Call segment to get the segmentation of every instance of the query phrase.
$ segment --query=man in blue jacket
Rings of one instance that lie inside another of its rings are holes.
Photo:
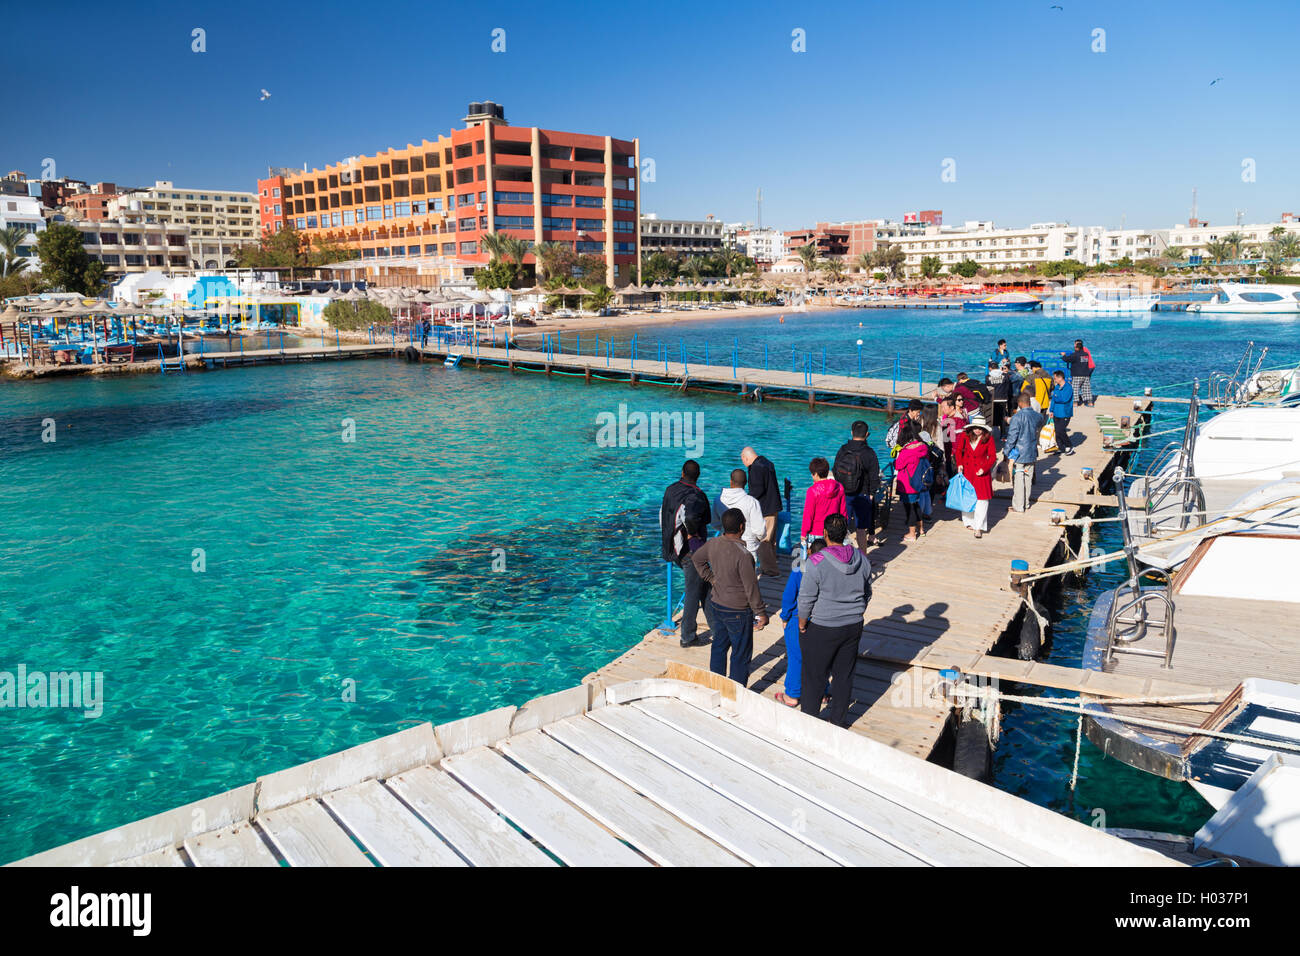
[[[1013,492],[1012,499],[1012,511],[1023,512],[1028,510],[1038,451],[1039,436],[1044,424],[1044,417],[1032,407],[1029,393],[1021,393],[1017,399],[1017,410],[1010,420],[1004,442],[1006,454],[1011,463]]]
[[[1068,430],[1073,408],[1074,396],[1073,388],[1062,371],[1058,370],[1053,373],[1054,384],[1051,394],[1050,412],[1053,419],[1058,450],[1064,455],[1073,455],[1073,450]]]

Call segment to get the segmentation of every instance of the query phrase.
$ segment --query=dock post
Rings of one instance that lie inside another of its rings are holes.
[[[631,345],[630,356],[630,369],[634,370],[637,348],[637,334],[634,333]]]
[[[810,389],[808,392],[808,403],[810,408],[815,407],[815,395],[814,391]]]
[[[589,366],[584,368],[585,378],[585,382],[589,384],[591,381],[591,371]]]
[[[887,417],[892,418],[895,412],[895,405],[894,398],[891,396],[886,398],[886,409]]]

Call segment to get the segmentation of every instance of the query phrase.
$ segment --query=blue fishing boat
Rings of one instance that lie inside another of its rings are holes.
[[[1043,308],[1043,301],[1037,297],[1027,293],[1012,292],[996,294],[976,301],[970,301],[963,303],[963,311],[1027,312]]]

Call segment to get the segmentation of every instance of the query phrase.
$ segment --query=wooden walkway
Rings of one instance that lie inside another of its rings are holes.
[[[900,754],[775,704],[703,674],[704,684],[662,679],[623,684],[598,694],[587,685],[440,726],[426,724],[257,779],[255,783],[21,860],[19,866],[643,866],[889,866],[1172,865],[1167,858],[1018,798]]]
[[[1071,516],[1081,509],[1054,501],[1052,494],[1080,496],[1092,488],[1080,475],[1084,465],[1104,477],[1116,452],[1102,447],[1096,415],[1132,414],[1132,399],[1100,398],[1094,408],[1078,408],[1072,426],[1076,454],[1040,458],[1034,501],[1024,515],[1009,511],[1010,486],[997,484],[989,515],[990,531],[979,541],[961,525],[960,516],[935,502],[935,523],[918,542],[902,544],[901,507],[895,504],[881,545],[867,551],[876,575],[862,639],[850,715],[852,731],[923,758],[932,755],[951,717],[948,705],[930,696],[940,669],[952,667],[968,673],[1088,692],[1096,696],[1121,696],[1140,691],[1170,693],[1201,691],[1168,682],[1117,682],[1111,688],[1105,674],[990,656],[990,652],[1021,614],[1024,602],[1009,586],[1010,561],[1019,557],[1035,568],[1049,565],[1065,531],[1050,521],[1051,510],[1063,507]],[[669,660],[708,669],[709,647],[681,648],[676,632],[665,635],[656,628],[625,654],[586,678],[597,685],[663,674]],[[760,582],[764,598],[773,614],[767,627],[755,635],[755,655],[750,688],[769,697],[785,687],[784,623],[776,616],[789,565],[783,558],[780,580]],[[698,633],[709,634],[701,613]]]

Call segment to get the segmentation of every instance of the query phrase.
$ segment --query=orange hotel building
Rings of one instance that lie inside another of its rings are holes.
[[[371,275],[382,268],[431,263],[446,266],[444,277],[462,277],[490,260],[480,247],[481,236],[494,231],[533,242],[550,241],[571,244],[578,253],[603,255],[608,286],[621,286],[639,278],[640,246],[639,141],[507,125],[502,106],[490,101],[470,104],[464,127],[437,138],[311,170],[273,169],[257,184],[262,230],[277,231],[290,222],[306,236],[329,236],[359,251],[359,264]],[[524,264],[536,264],[530,254]]]

